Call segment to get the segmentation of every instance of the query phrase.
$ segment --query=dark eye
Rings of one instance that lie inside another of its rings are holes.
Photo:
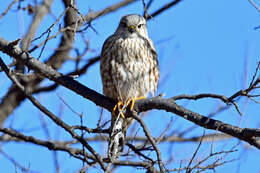
[[[126,28],[127,26],[127,24],[123,22],[122,21],[121,25]]]
[[[142,26],[142,24],[140,24],[139,23],[138,28],[141,28]]]

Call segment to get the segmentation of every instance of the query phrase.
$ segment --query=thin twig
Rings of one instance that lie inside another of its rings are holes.
[[[66,130],[71,136],[81,142],[95,157],[103,170],[106,170],[105,166],[103,162],[98,154],[85,140],[72,131],[70,126],[64,122],[62,121],[56,116],[52,113],[46,108],[42,105],[32,96],[31,96],[19,82],[8,68],[4,63],[1,57],[0,60],[0,65],[4,70],[7,75],[17,86],[21,91],[23,91],[26,96],[33,104],[35,106],[44,113],[56,123]]]
[[[189,162],[187,166],[187,171],[185,172],[189,173],[193,170],[191,169],[190,168],[190,167],[192,163],[192,161],[193,161],[195,157],[198,152],[198,151],[201,146],[203,139],[204,134],[205,136],[205,129],[202,136],[202,137],[198,145],[198,146],[193,154],[193,155]]]
[[[0,16],[0,19],[7,14],[7,13],[16,2],[18,0],[13,0],[8,6],[2,13]]]
[[[134,112],[132,116],[132,117],[140,123],[141,127],[142,127],[145,134],[148,139],[155,150],[157,155],[158,164],[160,169],[160,171],[161,173],[165,172],[163,170],[163,166],[162,162],[161,155],[160,151],[155,142],[148,129],[142,119],[137,116],[137,113],[136,116]]]
[[[258,6],[253,0],[249,0],[249,1],[253,6],[254,7],[256,8],[258,12],[260,12],[260,8]]]
[[[155,12],[148,16],[147,20],[148,20],[160,14],[170,8],[176,5],[183,0],[175,0],[171,2],[166,4],[162,7],[155,11]]]

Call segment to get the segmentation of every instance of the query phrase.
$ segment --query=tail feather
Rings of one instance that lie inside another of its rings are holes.
[[[108,159],[109,157],[111,161],[113,161],[120,157],[123,151],[125,138],[125,134],[126,134],[123,126],[124,124],[124,118],[123,118],[119,115],[114,122],[112,120],[110,135],[108,149]]]

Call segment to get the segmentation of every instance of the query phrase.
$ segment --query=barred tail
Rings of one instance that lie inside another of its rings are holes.
[[[110,135],[108,147],[108,158],[112,161],[113,161],[120,157],[123,151],[125,138],[126,133],[125,132],[123,127],[124,117],[123,119],[120,115],[115,119],[117,120],[111,123],[110,131]]]

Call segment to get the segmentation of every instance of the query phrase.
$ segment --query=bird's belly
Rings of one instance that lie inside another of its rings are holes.
[[[122,101],[126,101],[130,99],[148,95],[149,91],[149,75],[147,71],[144,67],[144,62],[140,61],[131,61],[127,63],[121,63],[117,65],[118,69],[115,73],[117,73],[114,76],[116,77],[114,84],[116,84],[117,94],[117,98]]]
[[[157,83],[155,76],[155,64],[151,52],[148,47],[145,47],[145,43],[143,39],[137,38],[128,38],[126,39],[119,39],[113,42],[112,46],[109,51],[107,50],[108,53],[103,55],[107,58],[103,60],[103,65],[108,64],[107,69],[103,68],[103,76],[107,75],[105,78],[104,86],[103,90],[104,94],[111,98],[126,102],[130,99],[146,96],[151,92],[153,94],[155,90]]]

